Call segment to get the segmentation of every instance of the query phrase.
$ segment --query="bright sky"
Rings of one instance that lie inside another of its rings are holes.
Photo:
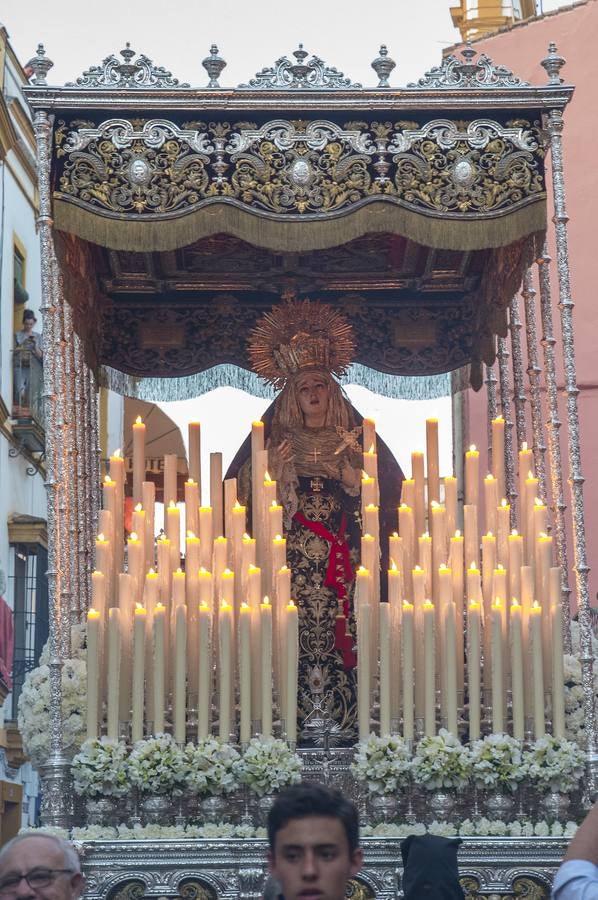
[[[202,0],[160,0],[129,0],[113,5],[76,0],[32,0],[28,2],[0,1],[0,18],[22,63],[28,61],[41,41],[55,65],[47,80],[58,85],[74,79],[91,65],[99,64],[103,58],[122,49],[126,42],[181,79],[199,87],[207,81],[201,62],[214,41],[217,45],[228,64],[221,77],[223,87],[242,83],[283,55],[290,55],[300,41],[306,48],[366,87],[376,83],[370,64],[384,42],[397,65],[390,83],[399,86],[417,78],[440,61],[442,48],[459,40],[459,32],[453,27],[448,8],[459,3],[455,0],[377,0],[372,10],[357,0],[346,0],[342,3],[301,0],[295,3],[282,3],[278,0],[229,0],[225,3]],[[544,12],[565,5],[557,0],[543,0]]]
[[[238,85],[281,56],[290,56],[300,41],[311,52],[365,86],[375,85],[376,79],[370,65],[383,42],[398,65],[389,81],[396,87],[415,80],[441,61],[442,48],[459,41],[459,34],[452,24],[449,9],[457,0],[378,0],[372,10],[355,0],[338,3],[313,0],[282,4],[279,0],[234,0],[207,3],[203,0],[171,0],[170,4],[153,0],[126,0],[114,7],[80,0],[31,0],[23,2],[0,0],[0,20],[8,31],[13,46],[22,63],[26,63],[41,41],[55,64],[47,79],[51,85],[74,80],[86,69],[125,47],[125,42],[191,85],[204,86],[208,77],[200,63],[215,42],[228,64],[219,80],[224,88]],[[437,416],[441,423],[441,467],[444,475],[451,469],[450,401],[447,397],[435,402],[391,401],[354,387],[350,396],[364,415],[376,418],[381,433],[405,470],[409,470],[409,451],[424,448],[425,417]],[[186,442],[186,423],[194,417],[210,423],[203,442],[204,469],[209,450],[223,449],[226,465],[250,427],[251,418],[257,418],[267,404],[255,398],[224,396],[222,392],[238,393],[231,389],[221,389],[192,402],[161,405],[179,426]],[[565,5],[557,0],[543,0],[544,12]],[[242,410],[242,415],[229,415],[232,408]],[[229,416],[221,416],[223,402]]]

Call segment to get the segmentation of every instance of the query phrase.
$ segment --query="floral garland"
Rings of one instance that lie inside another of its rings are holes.
[[[583,706],[584,696],[581,660],[581,633],[578,621],[571,621],[571,628],[572,654],[564,654],[565,701],[565,722],[566,736],[583,748],[587,748],[587,736],[585,728],[586,718]],[[593,681],[594,701],[598,701],[598,638],[592,633]]]
[[[471,836],[492,837],[563,837],[569,839],[574,835],[578,827],[572,820],[564,824],[557,822],[550,824],[544,820],[537,822],[525,819],[508,823],[484,818],[474,821],[466,819],[460,825],[444,822],[434,822],[427,826],[422,823],[409,824],[403,823],[382,823],[375,826],[364,825],[359,829],[363,838],[373,837],[404,838],[411,835],[433,834],[448,837],[460,836],[466,838]],[[77,844],[98,840],[124,841],[196,838],[211,840],[218,839],[267,840],[266,828],[224,823],[211,823],[204,825],[171,826],[151,825],[129,827],[125,825],[111,826],[89,826],[82,828],[73,828],[71,832],[59,827],[44,827],[44,833],[49,831],[59,837],[72,840]],[[36,834],[37,828],[24,828],[20,833]]]
[[[42,765],[50,756],[50,686],[49,647],[47,642],[41,653],[39,666],[27,673],[18,702],[18,727],[23,739],[24,750],[36,765]],[[79,750],[86,736],[87,683],[85,639],[86,631],[85,626],[72,626],[71,637],[72,657],[63,661],[62,677],[63,749],[68,756]]]

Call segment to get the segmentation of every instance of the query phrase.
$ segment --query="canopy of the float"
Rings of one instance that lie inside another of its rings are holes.
[[[389,88],[388,75],[393,66],[384,48],[372,65],[380,79],[377,88],[365,89],[301,48],[235,89],[222,89],[217,80],[223,64],[214,47],[204,64],[210,76],[209,86],[199,89],[178,83],[171,73],[127,49],[85,72],[75,84],[53,89],[39,76],[27,92],[33,107],[54,114],[54,143],[51,167],[54,230],[61,272],[79,333],[85,336],[90,358],[111,387],[153,400],[167,382],[176,386],[169,396],[193,396],[222,381],[255,389],[246,354],[247,335],[258,317],[288,290],[341,306],[356,330],[358,356],[350,379],[395,396],[415,376],[427,376],[429,395],[455,370],[466,371],[475,387],[481,384],[482,364],[493,362],[496,336],[506,333],[507,307],[535,253],[546,223],[542,112],[567,105],[572,89],[565,85],[530,86],[469,47],[404,89]]]

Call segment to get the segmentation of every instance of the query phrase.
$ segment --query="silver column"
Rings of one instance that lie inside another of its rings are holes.
[[[565,392],[569,441],[568,447],[569,474],[572,496],[574,564],[581,636],[581,655],[584,698],[585,727],[588,735],[588,748],[589,778],[586,787],[586,800],[595,793],[597,787],[598,765],[592,660],[592,636],[588,577],[589,571],[586,552],[583,489],[584,478],[582,473],[580,433],[573,316],[574,303],[571,292],[568,249],[568,237],[562,142],[563,118],[561,110],[552,109],[547,116],[546,125],[551,153],[552,182],[554,201],[554,219],[556,242],[556,255],[559,291],[559,304],[562,339],[562,354],[565,378]]]
[[[37,110],[34,117],[34,130],[36,138],[39,199],[39,212],[37,223],[40,236],[41,266],[41,307],[45,344],[43,376],[46,429],[46,472],[48,551],[48,573],[50,702],[50,755],[46,765],[40,768],[42,783],[42,822],[69,828],[72,820],[72,799],[69,762],[63,753],[62,704],[62,631],[65,625],[61,610],[62,580],[63,575],[60,564],[60,548],[63,525],[60,514],[60,484],[57,472],[61,450],[59,386],[60,334],[57,300],[58,273],[52,231],[50,174],[53,121],[46,111]]]

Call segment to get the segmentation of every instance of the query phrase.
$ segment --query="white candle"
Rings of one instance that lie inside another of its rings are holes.
[[[133,425],[133,497],[134,503],[138,503],[142,501],[142,485],[145,478],[145,437],[146,427],[139,415]]]
[[[218,635],[219,639],[219,736],[222,741],[229,742],[232,728],[231,708],[232,692],[232,609],[231,604],[221,603],[219,610]]]
[[[364,418],[362,422],[363,436],[363,448],[366,450],[372,447],[376,450],[376,437],[375,420],[371,418]]]
[[[297,742],[297,705],[298,683],[298,609],[291,600],[286,606],[285,626],[286,630],[286,725],[287,740],[291,745]]]
[[[470,601],[468,609],[467,631],[468,651],[467,659],[469,704],[469,741],[480,739],[480,732],[481,689],[480,684],[481,653],[481,604],[477,601]]]
[[[523,558],[523,537],[514,529],[508,538],[508,563],[509,585],[509,596],[513,597],[522,598],[521,574],[521,570]]]
[[[479,452],[474,445],[471,445],[465,456],[465,505],[477,505],[479,500]]]
[[[251,610],[248,604],[244,602],[240,605],[239,616],[239,695],[240,717],[240,742],[243,746],[249,742],[251,735],[251,638]]]
[[[180,527],[180,510],[171,500],[166,510],[166,523],[165,528],[167,537],[170,542],[170,563],[171,571],[175,571],[180,565],[181,538]]]
[[[504,732],[504,673],[502,604],[498,597],[492,605],[490,622],[491,628],[491,670],[492,730],[494,734]]]
[[[402,615],[402,661],[403,665],[402,674],[403,698],[403,737],[407,740],[413,740],[414,736],[414,636],[413,632],[414,622],[414,606],[404,599]]]
[[[498,502],[498,486],[497,481],[492,474],[487,474],[484,479],[484,496],[486,532],[497,534],[498,528],[497,512]]]
[[[253,421],[251,435],[251,457],[252,501],[252,533],[256,539],[263,541],[263,535],[260,530],[263,525],[260,515],[262,508],[262,490],[265,471],[265,462],[263,454],[264,448],[264,425],[262,421]]]
[[[164,733],[165,688],[165,607],[158,602],[154,614],[154,649],[153,672],[153,690],[154,712],[153,717],[154,721],[153,728],[153,734]]]
[[[411,453],[412,471],[412,476],[414,483],[414,509],[416,534],[421,535],[425,530],[425,487],[424,464],[424,453],[417,451]]]
[[[127,554],[128,572],[131,581],[130,586],[132,593],[132,602],[138,602],[141,597],[143,582],[144,561],[142,544],[136,532],[132,532],[130,536],[127,540]]]
[[[453,586],[452,597],[455,607],[456,622],[462,624],[457,629],[457,671],[458,691],[463,693],[464,687],[464,596],[464,540],[459,530],[450,539],[450,547],[449,564],[451,569]]]
[[[358,696],[357,700],[358,710],[358,728],[360,741],[366,741],[370,732],[370,715],[371,703],[370,676],[371,672],[370,653],[371,603],[361,602],[359,607],[358,634],[358,670],[357,674],[358,682]]]
[[[492,453],[492,473],[498,484],[498,493],[501,498],[505,493],[505,424],[503,416],[499,416],[491,421]]]
[[[426,421],[426,451],[428,502],[428,515],[430,515],[431,505],[432,501],[440,503],[439,454],[438,418],[428,418]]]
[[[379,688],[380,696],[380,736],[391,734],[391,638],[390,603],[380,603],[379,610],[379,622],[380,634],[379,638],[380,654]]]
[[[212,519],[214,532],[218,535],[224,534],[223,499],[222,470],[222,453],[210,453],[210,502],[212,509]]]
[[[507,569],[509,565],[509,559],[508,540],[510,528],[510,506],[503,496],[500,504],[497,508],[497,561]]]
[[[185,574],[180,567],[173,573],[172,580],[172,605],[175,610],[180,606],[185,605],[186,597],[186,578]]]
[[[123,568],[124,548],[124,486],[125,480],[124,461],[120,448],[110,458],[110,475],[115,484],[115,501],[113,519],[115,527],[114,536],[114,560],[116,572],[121,572]]]
[[[444,481],[444,503],[447,513],[447,530],[449,534],[453,534],[457,528],[457,479],[453,476],[445,476]]]
[[[465,558],[468,563],[474,560],[477,565],[479,562],[479,540],[477,505],[466,505],[463,507],[464,519],[464,538]]]
[[[174,714],[173,731],[175,740],[180,744],[184,743],[186,738],[186,684],[187,662],[187,611],[185,605],[177,605],[175,609],[175,650],[174,673],[174,693],[173,700]]]
[[[199,534],[199,484],[190,478],[184,485],[185,511],[185,531],[194,535]]]
[[[119,681],[120,677],[121,647],[120,610],[116,607],[109,609],[108,620],[108,679],[107,702],[107,738],[117,740],[119,736],[119,716],[120,688]]]
[[[433,736],[436,732],[436,724],[435,709],[436,705],[435,688],[435,660],[434,631],[435,609],[430,600],[425,600],[423,607],[424,633],[424,732],[426,736]]]
[[[131,739],[134,744],[143,738],[144,706],[145,655],[146,651],[145,642],[147,618],[146,609],[138,604],[135,609],[134,614],[133,655],[132,698],[132,713]]]
[[[185,573],[187,577],[196,576],[201,566],[201,542],[194,532],[188,531],[185,543],[186,547],[185,560]]]
[[[199,524],[200,552],[201,566],[208,570],[212,570],[213,533],[212,507],[200,507],[199,512]]]
[[[537,740],[545,734],[544,692],[544,684],[542,650],[542,608],[535,600],[529,612],[529,630],[532,658],[533,715],[534,725],[534,736]]]
[[[449,599],[444,612],[444,627],[443,631],[445,646],[444,658],[445,674],[445,685],[447,730],[456,736],[458,735],[457,685],[457,659],[456,655],[457,645],[456,612],[453,600]]]
[[[91,607],[87,614],[87,735],[87,739],[94,739],[98,737],[99,710],[100,670],[100,660],[101,620],[99,611]]]
[[[163,494],[163,500],[164,506],[167,510],[171,503],[175,506],[178,498],[177,484],[178,472],[178,458],[176,454],[166,454],[164,457],[164,471]]]
[[[211,670],[212,672],[210,641],[211,619],[211,608],[205,601],[199,605],[199,642],[198,653],[199,657],[198,674],[198,739],[203,739],[208,736],[210,724],[211,694]]]
[[[155,484],[150,481],[144,481],[142,485],[142,506],[145,512],[145,552],[146,568],[155,565],[155,526],[154,522],[155,516]]]
[[[193,480],[198,485],[198,500],[196,505],[199,506],[201,502],[201,426],[199,421],[190,421],[188,427],[188,469],[189,481]],[[195,531],[198,529],[191,529]]]
[[[514,597],[510,610],[511,664],[511,683],[512,705],[513,737],[519,740],[524,740],[524,693],[523,670],[523,642],[522,619],[522,607]]]
[[[405,504],[401,504],[398,509],[398,519],[399,533],[403,541],[404,572],[410,573],[416,563],[415,523],[413,509]]]
[[[261,695],[262,727],[261,732],[264,737],[270,737],[272,732],[272,608],[266,596],[260,606],[261,641]]]

